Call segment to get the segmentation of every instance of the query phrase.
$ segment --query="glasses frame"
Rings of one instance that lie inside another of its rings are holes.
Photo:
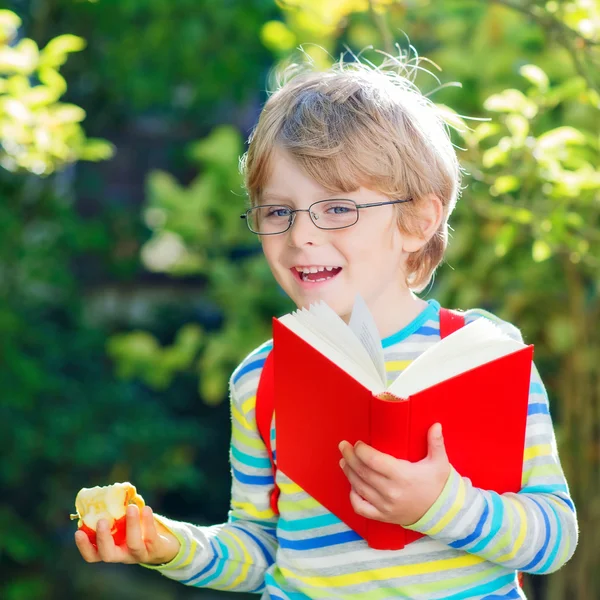
[[[402,199],[366,204],[357,204],[354,200],[342,198],[333,198],[318,201],[313,203],[306,209],[294,209],[282,204],[275,204],[259,205],[249,208],[244,214],[240,215],[241,219],[245,220],[249,230],[253,233],[260,236],[273,235],[278,235],[288,232],[295,222],[296,213],[303,212],[308,212],[311,222],[318,228],[325,231],[332,231],[344,229],[352,227],[358,223],[360,215],[360,209],[411,202],[414,198]],[[328,202],[334,202],[340,201],[353,203],[356,207],[357,211],[357,217],[355,222],[349,225],[338,227],[322,227],[317,224],[318,217],[316,217],[312,211],[313,207],[317,204]],[[267,208],[269,207],[281,207],[290,208],[289,222],[287,228],[281,231],[272,233],[264,233],[258,232],[252,229],[249,216],[252,211],[259,208]]]

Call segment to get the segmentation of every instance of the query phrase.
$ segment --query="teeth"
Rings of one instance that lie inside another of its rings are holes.
[[[301,273],[315,273],[327,271],[334,271],[332,270],[339,268],[337,267],[320,267],[312,266],[310,267],[295,267],[298,272]]]

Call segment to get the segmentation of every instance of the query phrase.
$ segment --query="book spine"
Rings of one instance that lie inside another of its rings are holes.
[[[371,401],[370,420],[370,445],[377,450],[397,458],[407,460],[409,448],[409,428],[411,404],[410,400],[394,400],[373,396]],[[401,526],[368,519],[367,534],[367,543],[371,548],[385,550],[396,550],[401,549],[407,544],[406,531]]]

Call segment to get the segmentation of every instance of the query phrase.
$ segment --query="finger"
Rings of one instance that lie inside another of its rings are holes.
[[[390,483],[390,479],[375,470],[368,464],[361,459],[356,449],[346,442],[340,445],[340,449],[347,464],[361,479],[373,487],[379,490],[384,490]],[[359,442],[359,449],[362,444]]]
[[[126,544],[131,556],[139,562],[144,562],[147,558],[147,551],[142,534],[141,517],[139,509],[136,505],[131,505],[127,507],[126,516]]]
[[[357,457],[361,462],[369,467],[372,471],[377,473],[381,476],[388,479],[394,479],[398,478],[398,471],[404,466],[410,466],[409,462],[394,457],[388,454],[377,450],[371,446],[359,440],[354,447],[354,451]]]
[[[440,423],[436,423],[431,426],[428,432],[428,452],[427,459],[430,460],[444,462],[448,462],[448,460],[443,437],[442,427]]]
[[[158,542],[159,534],[154,517],[153,511],[150,506],[145,506],[142,510],[142,523],[144,540],[147,547],[155,547]]]
[[[353,490],[370,503],[378,507],[382,506],[383,502],[382,496],[377,489],[373,488],[369,483],[364,480],[341,458],[340,465],[348,479]]]
[[[98,554],[101,560],[105,562],[116,562],[116,547],[113,538],[111,534],[109,525],[107,519],[100,519],[96,526],[96,541],[98,548]]]
[[[379,520],[384,520],[384,518],[376,507],[363,498],[353,489],[350,491],[350,501],[353,508],[356,513],[367,518]]]
[[[100,558],[96,550],[91,543],[87,535],[82,531],[77,531],[74,536],[76,545],[81,555],[86,562],[91,563],[100,562]]]
[[[169,562],[178,554],[180,547],[179,542],[175,542],[176,548],[172,545],[173,536],[170,532],[155,516],[151,507],[147,506],[142,510],[143,517],[142,522],[144,533],[144,537],[149,559],[165,564]]]

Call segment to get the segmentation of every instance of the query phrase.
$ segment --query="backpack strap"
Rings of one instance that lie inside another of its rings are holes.
[[[258,431],[266,447],[271,464],[274,480],[276,475],[276,467],[272,450],[270,433],[274,409],[274,368],[273,351],[271,351],[266,358],[260,377],[257,390],[255,408],[255,414]],[[276,483],[271,493],[270,502],[271,508],[275,514],[279,514],[278,506],[277,504],[280,491]]]
[[[440,308],[440,338],[442,339],[453,333],[465,325],[465,318],[462,312],[450,310],[444,308]]]
[[[267,450],[271,464],[274,477],[276,476],[276,466],[272,452],[270,432],[274,410],[274,368],[273,351],[271,351],[266,358],[260,378],[257,390],[255,409],[255,415],[258,430]],[[440,308],[440,337],[444,338],[465,325],[465,319],[463,313]],[[271,492],[270,503],[271,508],[275,514],[279,514],[278,503],[280,492],[276,482]]]

